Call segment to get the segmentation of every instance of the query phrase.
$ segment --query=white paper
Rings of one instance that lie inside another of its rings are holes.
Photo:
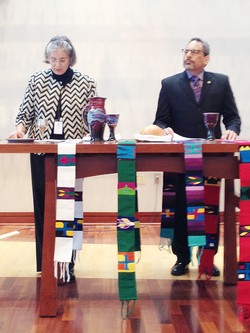
[[[189,138],[181,136],[175,133],[174,132],[173,140],[171,135],[160,136],[154,135],[148,135],[136,134],[135,133],[134,138],[139,141],[159,142],[170,142],[174,141],[175,142],[179,142],[191,140],[204,140],[205,142],[205,139],[197,138]]]

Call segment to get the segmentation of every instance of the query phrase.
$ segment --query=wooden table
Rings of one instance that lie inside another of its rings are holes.
[[[45,168],[46,166],[46,187],[43,255],[40,300],[40,316],[45,317],[57,316],[57,302],[56,298],[57,282],[54,277],[53,262],[55,239],[55,218],[56,184],[57,168],[56,166],[57,144],[51,143],[42,144],[38,143],[9,143],[2,141],[0,144],[0,153],[46,153]],[[239,163],[237,155],[239,147],[238,143],[215,142],[203,144],[203,154],[204,158],[203,167],[205,175],[225,178],[225,205],[224,218],[225,222],[224,235],[224,283],[229,284],[233,284],[237,283],[236,228],[235,208],[236,204],[234,193],[234,179],[240,178],[238,168]],[[179,143],[149,143],[141,142],[136,144],[136,165],[137,171],[155,171],[184,172],[184,153],[183,144]],[[116,156],[117,144],[113,142],[85,143],[77,144],[76,150],[77,154],[76,171],[78,177],[86,177],[117,172],[117,158]]]

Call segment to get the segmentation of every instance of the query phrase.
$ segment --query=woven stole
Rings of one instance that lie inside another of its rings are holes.
[[[185,171],[187,207],[188,239],[188,243],[191,248],[198,246],[199,278],[204,273],[208,279],[212,276],[213,263],[213,259],[218,243],[217,228],[218,230],[220,179],[212,177],[203,177],[202,141],[186,141],[184,145]],[[176,177],[174,173],[164,173],[163,202],[163,206],[161,220],[161,245],[164,246],[164,238],[169,247],[174,236],[175,208]]]
[[[240,220],[239,241],[240,251],[239,255],[238,272],[237,300],[239,308],[239,318],[243,321],[250,321],[250,144],[248,141],[248,145],[240,146],[240,162],[239,171],[241,191],[240,192]]]
[[[136,154],[135,150],[136,146],[134,141],[123,141],[118,144],[117,150],[118,168],[118,206],[117,229],[118,253],[118,275],[119,297],[122,303],[137,299],[135,269],[135,251],[140,251],[140,235],[139,222],[136,217],[137,205],[136,176]],[[128,315],[130,311],[127,311],[124,317]]]
[[[55,251],[54,255],[55,277],[58,277],[58,263],[60,270],[59,278],[68,281],[70,280],[69,271],[69,264],[72,259],[72,249],[80,250],[82,245],[82,202],[81,187],[82,181],[81,179],[76,181],[76,158],[75,160],[76,146],[74,143],[59,143],[58,146],[57,169],[57,189],[56,212],[56,230]],[[75,234],[72,230],[76,229]],[[74,248],[73,245],[73,236],[74,238]],[[74,190],[76,186],[77,191]]]
[[[185,174],[186,188],[187,210],[188,236],[188,244],[190,247],[199,246],[204,246],[206,242],[205,241],[205,226],[204,217],[205,213],[204,204],[204,193],[203,170],[202,147],[202,143],[199,141],[196,142],[190,141],[184,143]]]

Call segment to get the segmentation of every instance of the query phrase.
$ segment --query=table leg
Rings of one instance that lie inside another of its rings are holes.
[[[236,216],[235,209],[237,205],[235,200],[234,189],[234,179],[225,179],[225,199],[224,222],[224,284],[237,284],[237,249],[236,220]]]
[[[55,155],[47,154],[45,161],[45,171],[46,179],[45,184],[45,206],[44,229],[43,243],[42,266],[41,286],[40,295],[40,317],[52,317],[56,316],[57,310],[56,298],[57,286],[57,282],[54,276],[54,266],[53,259],[54,255],[55,239],[55,222],[56,210],[55,206],[56,198],[56,162]]]

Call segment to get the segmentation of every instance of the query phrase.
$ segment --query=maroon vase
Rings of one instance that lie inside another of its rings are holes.
[[[87,110],[88,112],[87,114],[87,118],[90,130],[91,141],[103,141],[103,138],[106,121],[106,117],[105,102],[106,98],[100,97],[93,97],[91,98],[90,98]]]
[[[89,97],[88,110],[90,110],[92,108],[96,109],[98,108],[102,110],[105,115],[106,113],[105,106],[105,102],[106,98],[102,97],[91,97],[90,99]]]

